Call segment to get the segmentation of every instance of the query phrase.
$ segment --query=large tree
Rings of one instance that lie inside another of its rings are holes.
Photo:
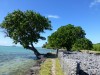
[[[20,10],[17,10],[13,12],[8,14],[5,18],[3,22],[1,24],[1,28],[5,29],[6,36],[7,36],[13,39],[13,41],[15,44],[20,43],[24,48],[29,49],[33,51],[34,51],[34,53],[37,57],[38,59],[40,54],[36,49],[33,44],[33,43],[37,43],[39,40],[40,39],[45,40],[45,37],[44,37],[39,34],[44,33],[44,30],[51,30],[51,22],[47,19],[49,18],[45,18],[45,17],[40,15],[40,14],[30,10],[24,11],[24,12]]]
[[[76,28],[74,25],[68,24],[69,25],[61,26],[60,29],[59,27],[57,31],[51,34],[52,35],[48,37],[48,45],[49,43],[51,47],[58,48],[64,47],[68,50],[72,50],[71,49],[73,45],[77,39],[84,38],[85,36],[85,32],[80,26],[76,26]]]

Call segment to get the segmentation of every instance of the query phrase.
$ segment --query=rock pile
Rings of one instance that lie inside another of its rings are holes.
[[[100,75],[100,56],[98,55],[85,53],[77,52],[67,53],[59,52],[59,56],[58,54],[61,64],[61,65],[65,74],[66,75],[75,75],[79,74],[82,75],[82,72],[86,74],[84,75],[88,74],[86,75]]]

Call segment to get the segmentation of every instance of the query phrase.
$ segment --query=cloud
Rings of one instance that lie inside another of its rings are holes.
[[[89,7],[91,8],[92,7],[98,4],[100,4],[100,0],[93,0],[95,1],[91,2]]]
[[[57,18],[55,19],[61,18],[59,16],[55,15],[48,15],[48,18]]]
[[[54,32],[58,31],[56,30],[58,29],[54,30],[52,31]]]
[[[0,45],[6,45],[9,44],[5,41],[1,41],[0,39]]]

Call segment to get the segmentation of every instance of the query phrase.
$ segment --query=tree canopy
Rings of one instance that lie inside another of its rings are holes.
[[[80,26],[75,26],[71,24],[67,24],[69,25],[61,26],[60,29],[59,27],[57,31],[51,34],[48,38],[48,44],[52,47],[56,48],[60,48],[64,47],[68,50],[71,50],[72,46],[73,46],[77,39],[85,38],[86,33],[85,32]]]
[[[73,46],[73,50],[91,50],[93,47],[92,43],[89,39],[85,38],[80,38],[82,39],[77,39]]]
[[[13,39],[13,41],[15,44],[20,43],[24,48],[33,50],[36,55],[39,55],[39,52],[34,48],[33,43],[37,43],[39,40],[40,39],[45,40],[45,37],[41,36],[41,32],[42,33],[46,32],[43,30],[50,30],[52,29],[51,25],[51,21],[49,21],[49,19],[45,17],[40,14],[30,10],[24,11],[24,12],[20,10],[17,10],[13,12],[8,14],[5,18],[1,25],[1,28],[5,29],[6,36],[7,36]]]

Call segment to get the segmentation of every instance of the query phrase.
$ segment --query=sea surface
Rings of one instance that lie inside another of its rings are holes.
[[[22,65],[22,69],[23,68],[22,64],[23,65],[27,64],[32,63],[32,66],[34,64],[36,60],[35,61],[36,57],[37,56],[35,56],[33,51],[26,49],[25,49],[22,47],[8,46],[0,46],[0,75],[9,75],[9,73],[19,69],[19,67],[20,69]],[[36,49],[41,53],[46,53],[54,51],[55,50],[46,49],[38,47]]]

